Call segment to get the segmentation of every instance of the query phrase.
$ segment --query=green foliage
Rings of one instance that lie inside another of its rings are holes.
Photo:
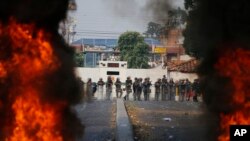
[[[121,61],[126,60],[126,55],[127,55],[131,52],[138,42],[144,42],[144,40],[142,36],[137,32],[126,32],[124,33],[119,37],[118,44],[119,47],[118,47],[121,53]]]
[[[75,61],[76,67],[83,67],[84,65],[84,53],[80,52],[82,53],[75,53],[74,57]]]
[[[188,9],[186,10],[190,9],[194,9],[197,2],[197,0],[185,0],[184,3],[185,9]]]
[[[188,16],[186,11],[180,8],[176,8],[178,9],[172,9],[168,11],[168,18],[166,22],[162,24],[164,24],[165,25],[158,24],[160,23],[150,22],[148,24],[147,30],[144,34],[148,37],[154,38],[158,38],[159,39],[162,35],[167,34],[168,29],[176,28],[177,27],[183,24],[187,21],[187,18]]]
[[[121,53],[121,60],[123,61],[127,61],[128,63],[128,68],[147,68],[149,67],[148,64],[149,59],[148,58],[149,53],[148,50],[148,45],[144,42],[144,38],[137,32],[124,32],[119,38],[118,43],[119,49]]]
[[[148,25],[147,30],[144,34],[148,37],[155,38],[159,38],[160,36],[161,35],[162,35],[164,31],[164,27],[160,24],[153,22],[149,22]]]
[[[170,28],[174,28],[181,25],[182,23],[183,25],[186,21],[188,16],[186,12],[187,11],[185,11],[180,8],[176,9],[170,10],[168,12],[168,20],[166,24],[166,28],[165,26],[166,29]]]
[[[225,21],[220,17],[223,17],[223,8],[218,8],[217,10],[215,6],[212,11],[211,13],[211,7],[213,7],[213,5],[220,5],[219,2],[214,3],[209,1],[210,0],[201,1],[203,0],[185,0],[185,7],[189,10],[187,23],[186,28],[183,34],[185,38],[184,43],[184,47],[186,51],[186,53],[190,55],[199,59],[204,58],[207,54],[211,48],[216,47],[222,39],[224,35],[223,30],[224,27],[222,26]],[[210,4],[206,6],[205,7],[206,3]],[[223,5],[225,4],[220,4]]]
[[[196,12],[198,11],[190,11],[189,13],[189,17],[186,28],[183,33],[184,38],[185,36],[184,44],[185,45],[183,45],[187,54],[197,58],[199,58],[201,57],[201,53],[199,49],[202,44],[204,44],[203,41],[205,41],[200,39],[202,38],[199,33],[199,28],[201,28],[201,25],[198,18],[196,17],[200,17],[199,13]]]

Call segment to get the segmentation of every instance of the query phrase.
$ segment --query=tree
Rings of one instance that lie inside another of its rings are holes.
[[[166,27],[166,29],[171,28],[177,27],[186,22],[188,16],[185,10],[184,10],[180,8],[176,8],[178,9],[173,9],[168,11],[168,19],[166,25],[165,29]]]
[[[147,30],[144,34],[148,37],[156,38],[154,37],[159,38],[160,36],[160,34],[161,36],[164,30],[163,26],[160,24],[153,22],[149,22],[147,28]]]
[[[83,67],[84,65],[84,53],[75,53],[74,57],[76,65],[76,67]]]
[[[119,38],[118,43],[118,47],[120,51],[122,61],[127,61],[128,63],[128,68],[148,68],[148,56],[149,52],[148,50],[148,46],[144,41],[143,35],[142,37],[139,32],[124,32]]]
[[[185,9],[190,10],[190,9],[194,9],[197,4],[197,0],[185,0],[184,3]]]
[[[180,8],[176,8],[178,9],[172,9],[168,11],[168,18],[166,22],[162,24],[164,24],[165,25],[158,24],[160,23],[150,22],[148,23],[147,30],[144,34],[146,35],[146,37],[156,38],[160,38],[162,35],[167,34],[168,30],[174,28],[179,27],[179,26],[184,24],[187,20],[187,18],[188,16],[186,11]],[[189,4],[188,6],[190,6]]]
[[[197,9],[198,4],[197,0],[185,0],[185,2],[184,4],[186,9],[189,10],[186,29],[184,30],[183,34],[185,38],[183,47],[184,46],[186,53],[197,58],[202,58],[203,55],[202,50],[203,46],[204,46],[209,43],[203,44],[205,43],[203,38],[200,33],[204,33],[200,30],[203,28],[201,24],[201,21],[202,17],[200,9]]]

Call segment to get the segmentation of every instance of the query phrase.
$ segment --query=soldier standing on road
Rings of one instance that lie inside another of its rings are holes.
[[[134,102],[135,100],[136,102],[137,92],[138,88],[137,90],[138,85],[138,81],[137,77],[135,77],[133,85],[133,94]]]
[[[81,78],[82,77],[77,77],[77,79],[80,89],[80,91],[81,97],[82,95],[84,100],[84,83]]]
[[[162,86],[161,84],[162,87],[161,88],[162,100],[165,101],[168,93],[168,83],[167,79],[165,75],[163,75],[162,82]]]
[[[168,90],[169,89],[168,93],[169,97],[169,100],[172,100],[173,95],[174,97],[174,92],[175,86],[174,88],[175,84],[172,78],[171,78],[168,84],[169,85],[168,88],[169,86]]]
[[[110,76],[108,76],[106,84],[106,99],[109,100],[110,100],[112,92],[112,88],[113,82]]]
[[[117,78],[115,83],[116,89],[116,96],[117,98],[121,98],[122,94],[122,90],[121,86],[122,84],[119,78]],[[120,95],[119,96],[119,94],[120,94]]]
[[[138,81],[137,94],[137,98],[139,102],[141,99],[141,95],[143,87],[142,82],[142,78],[139,78]]]
[[[159,79],[155,82],[154,87],[155,85],[155,100],[158,101],[159,99],[159,97],[161,89],[161,79]]]
[[[149,96],[151,83],[148,78],[145,78],[143,83],[143,87],[144,99],[145,101],[149,100]]]
[[[93,90],[92,94],[93,98],[97,90],[97,86],[96,82],[92,82],[92,92]]]
[[[151,88],[150,88],[152,84],[149,77],[147,78],[148,82],[148,96],[147,94],[148,98],[146,99],[150,100]]]
[[[90,77],[87,82],[87,101],[90,102],[92,98],[93,91],[92,86],[92,81]]]
[[[103,90],[104,82],[101,77],[98,82],[97,82],[99,94],[100,94],[100,98],[103,99]]]
[[[127,76],[127,79],[125,83],[126,87],[126,95],[124,96],[124,100],[129,100],[129,95],[132,91],[132,81],[129,76],[128,78]]]
[[[194,102],[198,102],[198,96],[200,91],[199,88],[200,90],[199,85],[198,79],[195,79],[192,85],[192,89],[194,93],[193,100]]]
[[[183,101],[184,101],[185,97],[185,84],[184,80],[179,80],[179,86],[180,100]]]
[[[189,101],[191,96],[191,85],[192,85],[190,81],[189,81],[187,78],[185,82],[186,96],[186,100]]]

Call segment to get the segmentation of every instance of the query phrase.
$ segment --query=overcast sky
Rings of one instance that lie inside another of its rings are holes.
[[[119,36],[121,32],[130,31],[137,31],[143,33],[146,29],[148,22],[153,21],[154,17],[153,15],[149,13],[145,7],[147,0],[76,0],[77,6],[77,11],[72,14],[75,20],[76,27],[75,30],[77,34],[74,39],[93,37],[102,38],[114,38]],[[183,7],[183,0],[169,0],[174,7]]]

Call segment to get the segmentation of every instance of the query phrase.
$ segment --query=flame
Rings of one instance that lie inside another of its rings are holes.
[[[219,73],[219,75],[225,77],[230,78],[231,82],[230,82],[233,88],[233,91],[231,97],[227,97],[231,100],[230,104],[234,105],[235,109],[234,110],[233,108],[231,113],[221,113],[220,118],[220,125],[221,133],[219,137],[218,136],[218,141],[229,141],[230,139],[229,130],[229,126],[232,125],[249,125],[250,123],[250,91],[249,87],[250,77],[250,51],[239,48],[238,48],[234,50],[227,50],[223,53],[218,62],[215,66],[216,69]]]
[[[15,112],[15,127],[13,131],[13,135],[5,140],[8,141],[41,141],[61,141],[63,140],[61,135],[60,134],[60,118],[57,114],[60,110],[60,106],[64,104],[57,104],[57,107],[53,107],[54,105],[42,103],[39,99],[39,95],[36,90],[32,90],[32,88],[23,92],[21,95],[16,98],[16,100],[12,106]]]
[[[12,111],[10,115],[14,115],[10,123],[6,123],[5,128],[5,141],[63,141],[62,130],[62,112],[68,103],[63,101],[55,102],[47,102],[41,98],[45,95],[44,87],[47,75],[55,72],[60,66],[60,62],[56,56],[49,39],[50,39],[50,34],[41,29],[36,28],[33,24],[21,24],[12,19],[12,20],[6,25],[0,23],[0,37],[8,37],[6,45],[11,49],[11,53],[5,58],[0,55],[0,82],[8,77],[12,79],[11,85],[7,94],[10,102]],[[0,100],[0,111],[3,104]]]

